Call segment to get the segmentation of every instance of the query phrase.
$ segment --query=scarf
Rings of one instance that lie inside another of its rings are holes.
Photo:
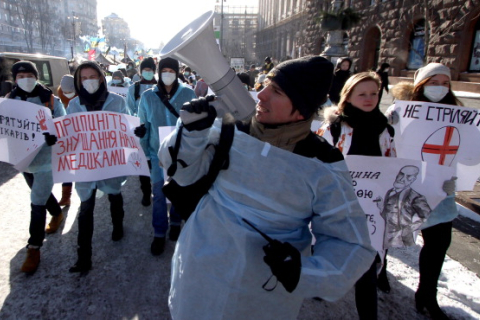
[[[381,112],[378,106],[370,112],[365,112],[348,103],[345,108],[342,115],[340,116],[341,120],[347,122],[348,125],[353,128],[352,142],[349,150],[347,154],[351,155],[382,156],[379,140],[380,134],[384,131],[387,126],[387,119]]]
[[[166,96],[169,101],[175,94],[179,87],[179,84],[177,80],[175,80],[170,91],[171,92],[168,92],[166,91],[164,83],[162,81],[158,81],[157,86],[159,90],[160,95],[162,98]]]
[[[273,126],[259,123],[254,115],[251,120],[250,127],[250,135],[264,142],[270,143],[272,145],[279,148],[292,152],[298,142],[305,139],[310,133],[311,124],[313,120],[313,116],[309,119],[291,123]]]
[[[87,106],[86,107],[87,111],[101,111],[106,100],[109,94],[105,86],[105,82],[101,82],[97,91],[92,94],[88,93],[82,85],[81,87],[79,96],[80,104]]]
[[[17,97],[17,96],[21,98],[21,100],[26,101],[27,98],[39,97],[42,103],[46,103],[50,102],[51,96],[53,94],[51,90],[43,85],[39,83],[37,83],[37,84],[32,91],[33,92],[27,92],[23,90],[18,86],[15,87],[11,92],[9,96],[9,98],[13,98]]]

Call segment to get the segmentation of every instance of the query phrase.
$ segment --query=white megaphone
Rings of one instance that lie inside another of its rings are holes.
[[[255,107],[255,102],[227,62],[220,51],[214,37],[213,25],[212,23],[214,12],[208,11],[193,21],[176,34],[163,48],[160,53],[160,58],[171,57],[179,60],[198,72],[216,95],[217,99],[211,104],[216,108],[218,116],[222,116],[225,112],[230,112],[236,119],[241,120],[245,119],[253,114]],[[207,115],[201,115],[191,114],[187,112],[181,112],[182,121],[187,124],[202,118]]]

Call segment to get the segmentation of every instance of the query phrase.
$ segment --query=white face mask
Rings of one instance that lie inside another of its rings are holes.
[[[154,76],[154,72],[152,71],[142,71],[142,76],[145,80],[150,81],[152,80]]]
[[[176,79],[176,74],[174,73],[166,72],[162,72],[161,77],[163,82],[166,86],[170,86]]]
[[[36,85],[36,78],[22,78],[17,80],[17,85],[24,91],[29,93],[32,92]]]
[[[427,98],[432,102],[437,102],[443,99],[449,91],[449,88],[448,88],[444,86],[424,86],[424,88],[423,92],[426,98]]]
[[[68,98],[69,99],[73,98],[75,96],[75,92],[70,92],[72,93],[64,93],[64,96]]]
[[[91,94],[95,93],[98,90],[99,86],[99,79],[87,79],[82,82],[82,84],[86,91]]]

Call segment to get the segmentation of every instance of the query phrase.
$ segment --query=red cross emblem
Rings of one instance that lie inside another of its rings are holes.
[[[441,165],[451,165],[457,153],[460,146],[460,135],[458,129],[452,126],[447,126],[441,128],[437,130],[429,136],[423,145],[421,152],[422,152],[422,160],[428,162],[433,162],[437,163]]]

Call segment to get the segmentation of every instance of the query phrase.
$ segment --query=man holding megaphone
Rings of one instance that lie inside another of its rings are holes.
[[[177,243],[173,259],[169,306],[173,319],[296,319],[304,298],[320,297],[328,301],[339,299],[347,292],[371,265],[376,252],[371,246],[364,214],[353,191],[348,170],[340,152],[310,130],[315,113],[325,101],[332,79],[333,65],[323,57],[311,56],[283,62],[268,73],[265,87],[258,95],[259,100],[252,118],[237,124],[227,170],[221,170],[209,191],[200,201],[185,225]],[[184,105],[183,112],[206,115],[200,119],[187,123],[181,133],[181,147],[177,156],[183,161],[173,177],[179,185],[190,185],[207,172],[214,152],[208,145],[218,144],[221,125],[208,99],[201,98]],[[159,152],[160,164],[167,169],[172,162],[169,147],[174,146],[180,128],[183,124],[179,120],[176,130],[162,142]],[[310,224],[316,241],[312,256]]]

